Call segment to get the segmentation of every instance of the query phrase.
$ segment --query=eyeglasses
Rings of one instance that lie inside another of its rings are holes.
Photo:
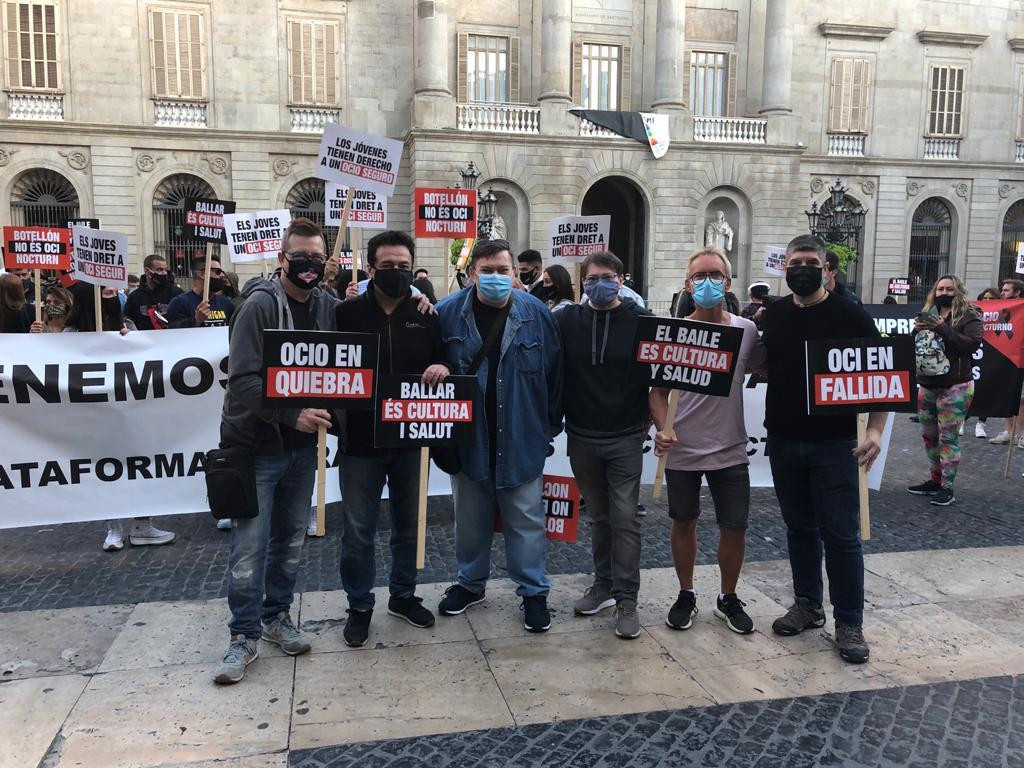
[[[727,278],[722,272],[700,272],[692,275],[689,278],[694,285],[699,285],[710,279],[714,285],[723,285]]]
[[[593,275],[588,277],[584,282],[584,286],[593,285],[602,280],[618,280],[618,275],[607,273],[602,275]]]
[[[223,275],[225,274],[224,270],[217,268],[211,268],[211,274],[216,275]]]
[[[325,254],[305,251],[297,251],[293,252],[285,252],[285,255],[288,260],[308,260],[317,263],[325,263],[327,258]]]

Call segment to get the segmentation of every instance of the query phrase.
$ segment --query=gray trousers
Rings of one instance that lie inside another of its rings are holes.
[[[595,568],[595,585],[608,587],[615,601],[623,599],[637,600],[640,579],[641,521],[637,513],[642,467],[642,433],[638,431],[635,435],[598,441],[568,435],[567,449],[572,469],[592,520],[592,550]]]

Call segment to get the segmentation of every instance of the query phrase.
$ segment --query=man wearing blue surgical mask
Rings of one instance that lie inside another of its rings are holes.
[[[551,626],[547,600],[550,584],[545,572],[546,528],[541,495],[543,470],[549,442],[561,430],[563,365],[559,335],[547,305],[525,292],[512,290],[515,265],[507,241],[483,239],[474,246],[468,271],[469,285],[437,304],[448,365],[453,374],[477,376],[484,410],[474,415],[474,440],[458,447],[460,471],[452,476],[456,524],[457,579],[437,607],[442,616],[456,615],[483,601],[490,570],[490,552],[496,514],[500,514],[505,537],[507,570],[523,600],[524,626],[530,632],[544,632]]]

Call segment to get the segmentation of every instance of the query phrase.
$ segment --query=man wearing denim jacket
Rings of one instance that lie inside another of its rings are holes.
[[[496,513],[500,513],[505,537],[507,568],[523,601],[525,629],[541,633],[551,627],[547,599],[550,583],[545,572],[546,534],[541,495],[543,469],[550,441],[561,429],[562,356],[559,335],[547,306],[532,296],[512,288],[516,268],[507,241],[481,241],[474,247],[468,272],[470,285],[437,305],[449,366],[454,374],[466,374],[495,324],[496,341],[476,371],[480,392],[472,442],[459,447],[460,472],[452,477],[456,524],[457,580],[438,605],[441,615],[456,615],[483,600],[490,571],[490,552]]]

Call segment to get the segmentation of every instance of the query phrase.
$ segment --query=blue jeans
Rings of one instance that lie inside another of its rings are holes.
[[[375,600],[372,590],[375,582],[375,537],[380,510],[381,494],[386,481],[389,488],[389,508],[392,520],[390,543],[392,559],[390,590],[391,596],[408,597],[415,593],[417,571],[416,560],[419,466],[419,451],[414,450],[371,457],[345,455],[341,461],[341,484],[344,489],[341,536],[340,576],[351,609],[362,611],[373,610]]]
[[[314,446],[282,454],[258,455],[254,458],[259,512],[255,519],[235,519],[230,543],[228,601],[232,617],[228,627],[232,635],[242,634],[249,638],[259,638],[262,631],[261,621],[267,621],[290,609],[307,525],[316,470],[316,450]]]
[[[546,524],[541,497],[542,477],[511,488],[496,488],[492,476],[477,484],[460,472],[452,478],[455,513],[455,542],[458,567],[457,583],[474,593],[484,592],[490,573],[490,549],[494,533],[496,514],[500,512],[505,541],[507,569],[511,578],[518,584],[517,593],[521,596],[547,595],[551,584],[545,573],[546,540]]]
[[[795,596],[805,598],[817,605],[823,604],[822,558],[823,550],[834,617],[844,623],[860,626],[863,620],[864,588],[864,566],[862,545],[859,535],[859,503],[857,462],[852,453],[856,443],[851,440],[805,442],[769,439],[768,450],[776,493],[787,528],[787,540]]]

